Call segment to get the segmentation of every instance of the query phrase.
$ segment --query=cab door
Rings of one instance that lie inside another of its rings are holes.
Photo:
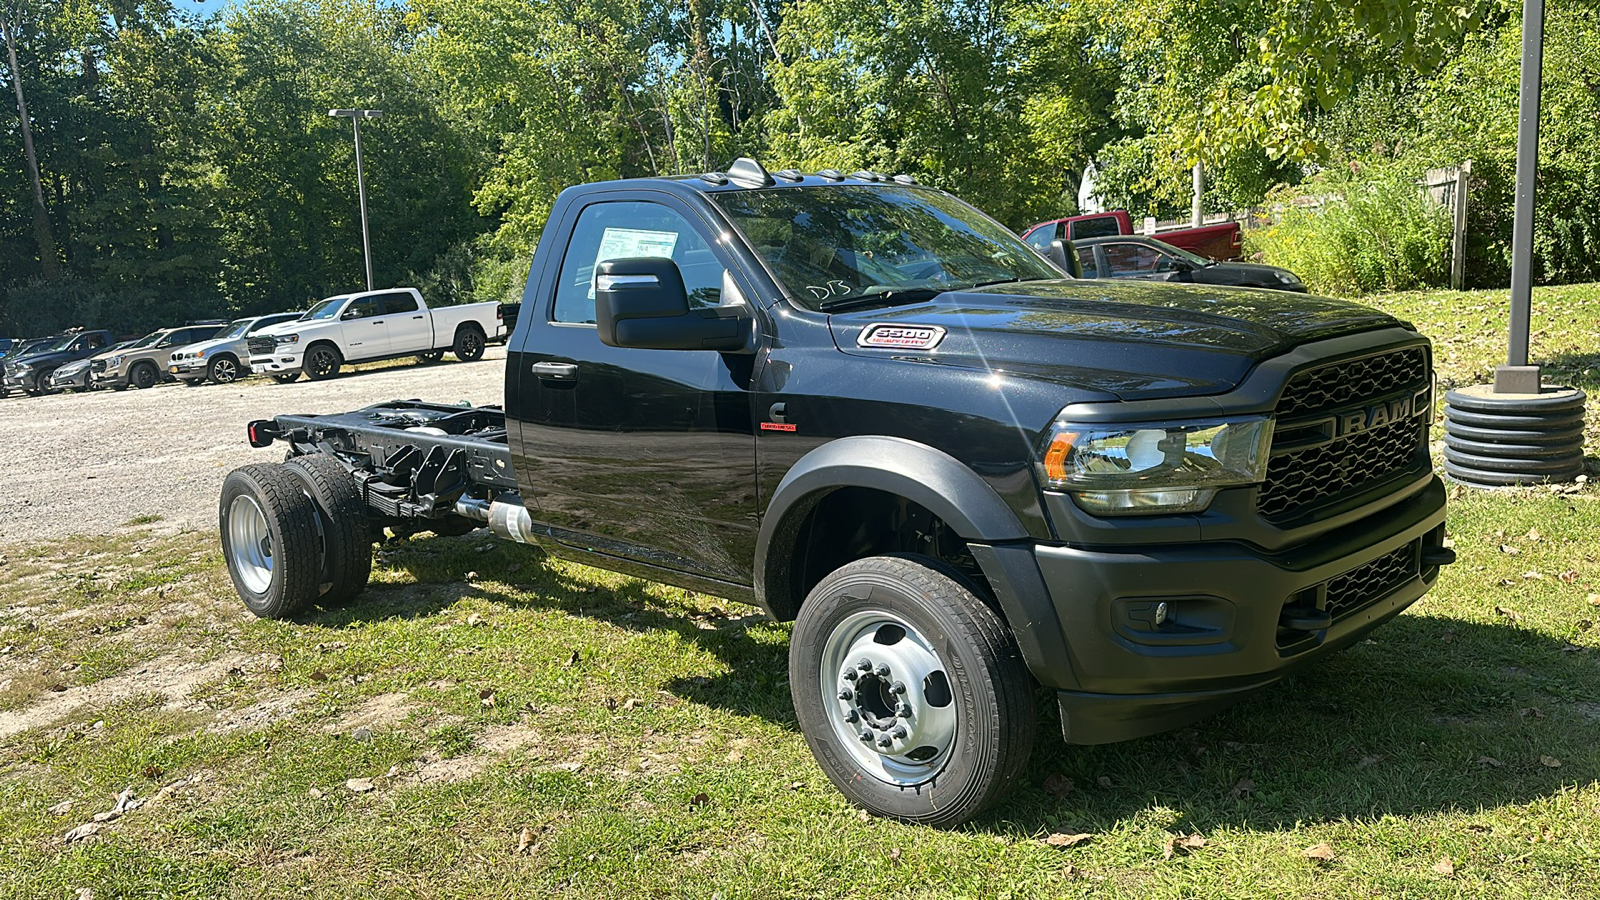
[[[383,295],[383,316],[387,325],[390,354],[419,353],[433,348],[433,331],[428,313],[422,309],[416,297],[409,292],[401,291]]]
[[[389,351],[388,325],[382,313],[380,295],[372,295],[351,300],[340,314],[341,344],[346,360],[356,360],[385,356]]]
[[[525,303],[530,318],[510,365],[521,385],[512,412],[520,421],[525,463],[538,492],[536,515],[557,540],[581,551],[594,552],[705,577],[749,584],[757,525],[751,355],[693,350],[646,350],[602,345],[595,327],[594,268],[605,259],[650,256],[671,258],[678,264],[693,306],[742,304],[748,290],[707,220],[673,196],[641,191],[610,193],[580,206],[560,233],[545,236],[560,242],[547,267],[559,265],[557,277],[543,279],[537,306]]]

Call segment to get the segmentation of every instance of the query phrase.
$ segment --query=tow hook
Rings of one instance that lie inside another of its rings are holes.
[[[1424,549],[1421,558],[1421,564],[1425,567],[1440,567],[1456,563],[1457,555],[1453,548],[1440,546]]]

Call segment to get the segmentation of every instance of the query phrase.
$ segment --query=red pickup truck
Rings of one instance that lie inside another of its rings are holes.
[[[1024,241],[1042,251],[1047,250],[1055,239],[1067,241],[1096,237],[1136,234],[1130,214],[1123,209],[1109,212],[1063,218],[1036,224],[1023,233]],[[1240,227],[1235,221],[1218,224],[1161,231],[1156,235],[1162,241],[1208,258],[1219,260],[1236,260],[1242,257],[1242,236]]]

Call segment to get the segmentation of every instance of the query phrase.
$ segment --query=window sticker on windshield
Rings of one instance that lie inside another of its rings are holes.
[[[595,296],[595,274],[600,263],[608,260],[647,257],[671,258],[679,235],[673,232],[608,227],[604,230],[592,271],[588,297],[592,300]]]

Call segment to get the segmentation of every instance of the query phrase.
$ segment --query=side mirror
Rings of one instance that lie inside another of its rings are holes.
[[[1075,247],[1071,241],[1053,240],[1045,256],[1076,279],[1083,279],[1081,261]]]
[[[353,308],[348,308],[341,313],[340,320],[351,320],[360,318],[360,312],[357,308],[351,307]]]
[[[680,271],[671,259],[653,257],[606,260],[598,265],[595,274],[596,324],[601,342],[610,346],[642,349],[742,351],[749,347],[749,316],[740,306],[691,310]]]
[[[1179,258],[1175,260],[1173,264],[1173,271],[1182,274],[1192,273],[1195,269],[1195,266],[1187,260]]]

